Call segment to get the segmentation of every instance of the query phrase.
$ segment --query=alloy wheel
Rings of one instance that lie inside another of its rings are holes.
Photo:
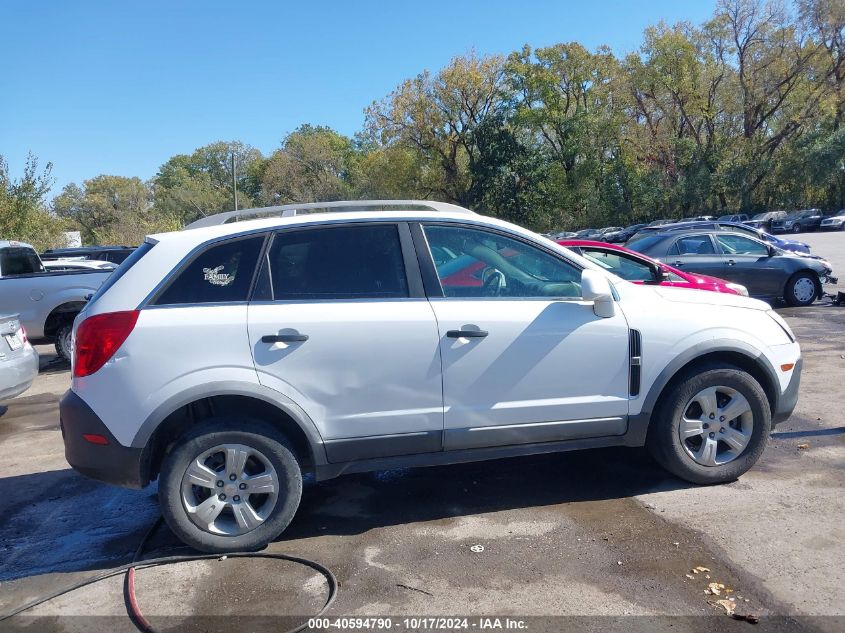
[[[238,536],[259,527],[270,515],[277,503],[280,486],[278,474],[269,459],[255,448],[240,444],[221,444],[203,452],[190,463],[182,478],[181,491],[182,503],[191,521],[201,529],[210,533],[228,536]]]
[[[707,387],[698,393],[686,404],[679,426],[680,441],[685,451],[695,462],[704,466],[717,466],[731,462],[741,455],[751,440],[754,423],[751,406],[746,398],[735,389],[723,386]]]

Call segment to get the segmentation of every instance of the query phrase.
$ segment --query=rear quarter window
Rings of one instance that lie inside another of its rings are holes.
[[[173,305],[242,302],[247,300],[254,276],[256,267],[265,239],[264,235],[252,237],[239,238],[210,246],[182,267],[153,301],[152,305]]]

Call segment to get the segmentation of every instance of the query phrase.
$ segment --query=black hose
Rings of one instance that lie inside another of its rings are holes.
[[[160,516],[142,539],[131,562],[69,585],[53,593],[36,599],[0,616],[1,622],[58,597],[122,573],[127,573],[125,591],[129,586],[129,570],[150,568],[175,563],[226,558],[258,558],[288,561],[310,567],[325,577],[329,588],[329,592],[326,601],[320,610],[314,617],[321,617],[336,599],[338,587],[337,581],[331,570],[316,561],[280,553],[250,552],[238,552],[222,554],[175,555],[139,560],[147,543],[162,521]],[[144,618],[136,619],[141,614],[136,610],[130,612],[133,622],[143,630],[151,633],[155,631]],[[307,621],[303,623],[284,633],[296,633],[307,628]]]

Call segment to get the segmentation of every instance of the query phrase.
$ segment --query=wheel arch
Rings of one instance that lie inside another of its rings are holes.
[[[142,425],[132,442],[132,447],[143,448],[142,463],[142,476],[145,484],[158,476],[161,464],[169,448],[181,435],[212,417],[229,415],[246,416],[262,420],[281,431],[291,442],[303,467],[307,472],[327,463],[323,441],[318,429],[304,411],[292,402],[287,402],[281,394],[266,393],[266,389],[256,385],[235,385],[223,383],[206,385],[201,388],[171,399],[154,411]]]
[[[641,413],[631,417],[629,431],[631,444],[641,445],[645,440],[651,417],[662,397],[675,383],[695,367],[719,364],[733,365],[749,373],[763,388],[772,412],[777,411],[780,394],[780,387],[775,370],[767,358],[749,345],[741,341],[712,341],[694,346],[665,367],[650,387],[644,399]]]
[[[43,333],[45,338],[52,338],[61,327],[68,321],[72,322],[75,316],[85,307],[86,301],[75,300],[63,302],[51,310],[46,319]]]

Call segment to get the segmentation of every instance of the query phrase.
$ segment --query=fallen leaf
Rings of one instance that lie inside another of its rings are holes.
[[[798,444],[797,447],[800,450],[805,450],[809,449],[809,443],[800,443],[802,444]]]
[[[718,605],[724,608],[728,616],[733,615],[736,606],[732,601],[722,599],[715,602],[714,604]]]
[[[703,566],[698,566],[694,568],[699,571],[697,572],[708,572],[712,571],[708,568]]]
[[[720,595],[720,588],[719,583],[714,582],[710,582],[708,586],[709,590],[711,591],[713,595]]]
[[[690,574],[685,574],[685,576],[689,579],[694,579],[694,576]]]

